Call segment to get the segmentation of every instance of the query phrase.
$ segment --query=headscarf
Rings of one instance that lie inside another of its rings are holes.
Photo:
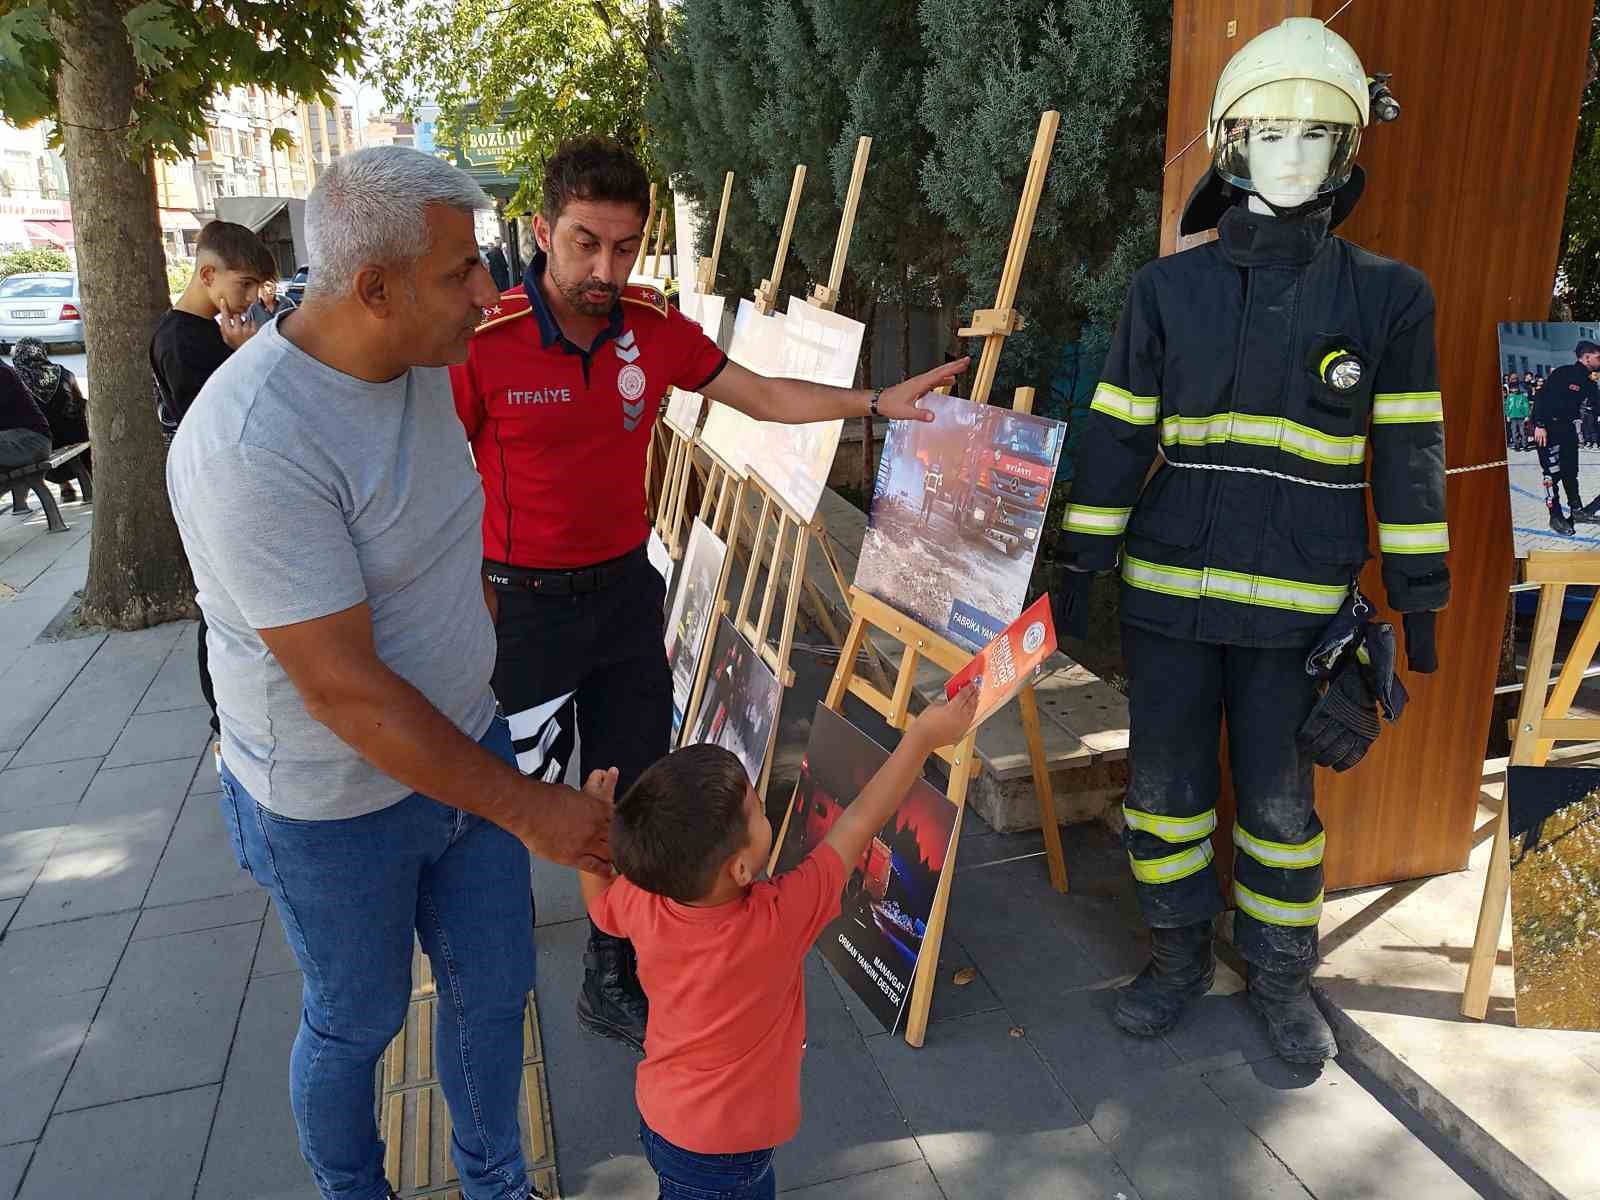
[[[59,385],[63,368],[50,360],[46,347],[38,338],[24,337],[16,341],[11,361],[16,372],[42,411],[49,404]]]

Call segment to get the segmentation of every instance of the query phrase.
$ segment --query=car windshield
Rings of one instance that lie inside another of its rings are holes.
[[[9,299],[32,298],[70,298],[74,293],[74,282],[71,278],[31,277],[12,276],[0,282],[0,298]]]

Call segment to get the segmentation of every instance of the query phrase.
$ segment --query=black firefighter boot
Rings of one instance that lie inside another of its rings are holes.
[[[648,1004],[637,977],[632,948],[628,941],[605,934],[592,926],[585,959],[586,970],[577,1005],[579,1023],[591,1033],[625,1042],[638,1052],[643,1054]]]
[[[1310,993],[1310,972],[1264,970],[1251,964],[1248,971],[1248,992],[1250,1004],[1264,1020],[1269,1040],[1276,1054],[1287,1062],[1301,1064],[1320,1064],[1336,1056],[1338,1048],[1333,1033]]]
[[[1141,1036],[1158,1036],[1172,1028],[1190,1002],[1209,991],[1215,979],[1215,962],[1212,943],[1212,924],[1209,919],[1196,924],[1174,928],[1151,928],[1151,960],[1133,981],[1119,991],[1114,1016],[1115,1023],[1126,1032]]]

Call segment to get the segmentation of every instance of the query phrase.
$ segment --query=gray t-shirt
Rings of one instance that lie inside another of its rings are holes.
[[[377,655],[470,738],[481,738],[494,716],[490,684],[497,646],[481,583],[483,494],[443,368],[417,368],[388,383],[363,382],[313,359],[284,338],[275,320],[261,329],[209,379],[178,429],[167,463],[168,490],[208,627],[208,649],[229,769],[254,799],[281,816],[335,820],[378,810],[404,799],[410,789],[376,769],[307,712],[299,693],[256,632],[334,614],[364,601],[370,606]]]

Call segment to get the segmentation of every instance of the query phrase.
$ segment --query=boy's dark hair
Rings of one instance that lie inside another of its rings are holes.
[[[636,205],[642,216],[648,216],[650,204],[650,186],[648,176],[636,155],[612,139],[588,136],[564,141],[545,165],[543,184],[543,214],[553,226],[569,201],[576,200],[628,203]]]
[[[686,903],[698,900],[711,892],[719,866],[746,843],[745,795],[750,783],[738,757],[721,747],[701,744],[678,749],[648,768],[615,806],[610,837],[613,862],[617,871],[641,889]]]
[[[225,269],[253,273],[263,278],[276,278],[277,270],[275,260],[264,242],[250,228],[237,223],[215,220],[203,225],[196,242],[196,257],[208,252],[220,260]]]

